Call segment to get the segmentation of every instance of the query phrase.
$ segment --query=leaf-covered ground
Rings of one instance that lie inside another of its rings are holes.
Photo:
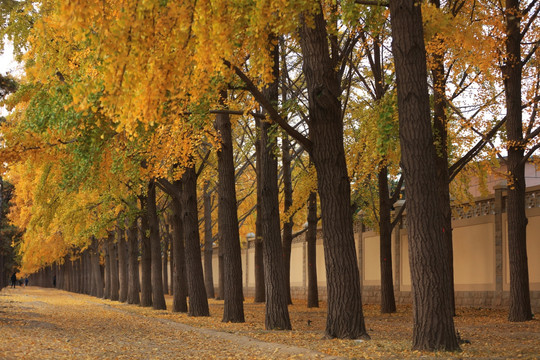
[[[422,353],[409,350],[412,327],[410,307],[401,306],[397,314],[381,315],[377,306],[368,305],[364,308],[367,326],[372,339],[368,341],[342,340],[324,340],[325,304],[320,309],[307,309],[305,302],[297,301],[290,308],[293,331],[264,331],[264,306],[246,299],[245,308],[246,324],[221,323],[223,301],[210,300],[211,317],[195,318],[167,311],[158,311],[58,290],[33,287],[3,289],[0,293],[0,359],[197,359],[201,358],[236,359],[263,359],[376,358],[536,358],[540,357],[540,321],[536,320],[524,323],[508,323],[505,310],[460,308],[455,321],[462,338],[469,340],[472,344],[463,344],[461,352]],[[167,297],[169,308],[173,298]]]

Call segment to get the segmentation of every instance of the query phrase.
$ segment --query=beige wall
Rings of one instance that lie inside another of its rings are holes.
[[[290,279],[291,286],[308,286],[305,282],[305,274],[306,268],[304,252],[305,252],[305,248],[304,243],[293,243],[291,249]]]
[[[477,218],[464,220],[460,221],[463,226],[453,226],[454,273],[455,290],[460,291],[483,290],[495,290],[495,251],[494,228],[494,215]],[[474,220],[489,221],[482,223]]]
[[[401,236],[401,252],[400,261],[401,267],[400,271],[401,277],[400,287],[400,291],[411,291],[411,280],[410,271],[409,256],[408,235],[402,230],[403,234]]]
[[[480,293],[495,292],[496,288],[496,264],[495,215],[486,215],[457,220],[453,221],[454,268],[455,289],[459,292],[476,292]],[[376,232],[355,233],[355,243],[357,250],[363,286],[371,287],[380,285],[379,242],[379,237]],[[527,240],[531,291],[540,291],[540,261],[538,261],[540,253],[540,208],[527,209],[527,214],[529,221],[527,229]],[[295,289],[295,293],[298,297],[306,293],[307,285],[307,247],[303,237],[292,245],[291,260],[291,286]],[[406,229],[400,229],[400,237],[393,238],[392,251],[393,256],[396,249],[394,241],[400,241],[398,259],[393,259],[393,263],[399,263],[399,279],[394,279],[398,286],[396,290],[403,292],[411,291],[411,283],[409,262],[408,237]],[[249,293],[255,286],[254,246],[242,251],[243,283]],[[502,215],[502,284],[504,292],[509,290],[509,277],[507,231],[506,214]],[[322,239],[319,238],[316,245],[318,285],[323,292],[326,285],[326,273]],[[216,288],[218,284],[218,249],[214,250],[213,271]]]
[[[530,291],[536,291],[540,290],[540,263],[539,259],[540,253],[540,208],[535,208],[533,209],[527,209],[526,214],[528,219],[527,232],[527,249],[529,273]],[[510,273],[509,266],[508,243],[507,233],[508,229],[508,225],[506,215],[503,218],[504,239],[503,237],[504,271],[504,277],[503,290],[508,291],[510,287]]]

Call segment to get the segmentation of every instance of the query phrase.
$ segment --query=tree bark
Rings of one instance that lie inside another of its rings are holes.
[[[209,192],[209,181],[205,181],[203,198],[204,204],[203,203],[204,209],[204,266],[205,286],[208,298],[214,298],[215,296],[213,278],[213,245],[212,222],[212,205],[211,196]]]
[[[172,280],[173,288],[173,312],[187,312],[188,310],[186,296],[187,298],[187,284],[185,270],[184,237],[184,230],[182,218],[182,208],[180,196],[182,189],[182,185],[180,181],[175,181],[174,185],[177,189],[177,195],[172,197],[172,215],[173,237],[172,241],[173,257],[173,276]]]
[[[221,148],[218,154],[218,229],[220,236],[220,246],[223,250],[223,266],[224,286],[220,291],[223,295],[225,304],[222,322],[244,322],[242,282],[241,254],[236,199],[235,176],[231,124],[229,114],[217,114],[216,119],[216,128],[221,137]],[[223,101],[228,97],[225,90],[221,95]]]
[[[391,21],[397,82],[401,153],[407,193],[410,268],[411,272],[413,305],[413,349],[422,350],[444,350],[451,351],[459,349],[454,326],[449,287],[450,280],[448,247],[442,235],[443,217],[440,207],[435,160],[435,149],[432,135],[429,98],[427,80],[426,55],[424,43],[420,2],[415,0],[392,0],[390,4]]]
[[[448,135],[446,111],[446,77],[444,65],[444,52],[445,46],[443,38],[436,34],[438,45],[437,50],[431,54],[433,65],[431,71],[433,82],[433,135],[436,148],[436,154],[435,161],[437,172],[441,210],[443,217],[443,225],[442,229],[444,241],[448,247],[448,253],[449,257],[448,261],[450,276],[451,280],[449,284],[450,288],[452,312],[455,316],[454,282],[453,269],[453,251],[452,228],[452,219],[450,197],[450,180],[448,158],[448,150],[447,143]],[[438,8],[440,8],[440,0],[429,0]]]
[[[217,300],[223,300],[224,296],[223,292],[225,280],[224,279],[224,259],[223,261],[224,255],[224,251],[220,241],[219,240],[218,255],[218,268],[219,272],[218,281],[218,294],[216,297]]]
[[[168,253],[169,255],[169,235],[168,226],[169,225],[165,224],[160,228],[164,230],[161,233],[161,237],[163,244],[162,268],[163,290],[163,294],[169,294],[169,278],[168,274],[169,260]]]
[[[195,168],[195,164],[185,169],[182,179],[183,186],[182,201],[183,216],[182,217],[184,228],[185,256],[187,275],[187,280],[189,299],[189,308],[188,315],[193,316],[209,316],[209,309],[205,286],[201,259],[200,238],[199,234],[197,197],[196,184],[197,178]]]
[[[523,138],[521,92],[522,71],[520,22],[521,16],[519,5],[519,0],[506,0],[505,10],[506,26],[506,62],[503,68],[504,89],[506,98],[507,119],[506,123],[508,160],[507,161],[509,176],[507,202],[508,230],[508,245],[510,276],[510,295],[509,320],[514,322],[532,320],[532,314],[530,296],[526,236],[526,229],[528,221],[525,210],[525,162],[523,161],[525,144]]]
[[[381,279],[381,313],[392,313],[396,312],[396,308],[393,284],[393,276],[391,243],[392,239],[391,214],[391,208],[389,191],[388,186],[388,168],[385,166],[381,166],[378,174],[379,192],[379,220],[380,242],[380,257]]]
[[[129,225],[127,229],[127,240],[128,262],[128,291],[127,300],[128,304],[140,304],[140,299],[139,292],[140,288],[139,271],[139,264],[138,260],[139,250],[137,232],[137,221],[135,218]]]
[[[266,121],[260,121],[261,155],[261,215],[263,246],[266,302],[265,307],[265,329],[270,330],[291,330],[291,325],[287,306],[288,302],[283,251],[281,240],[278,190],[277,160],[274,155],[274,151],[277,150],[276,140],[270,140],[270,123]],[[266,87],[265,92],[268,99],[274,103],[278,102],[279,55],[277,46],[273,47],[272,53],[274,61],[273,72],[274,82]]]
[[[314,191],[310,193],[308,200],[308,207],[307,226],[308,226],[306,234],[307,250],[308,272],[308,293],[307,306],[308,308],[319,307],[318,289],[317,268],[316,243],[317,239],[317,193]]]
[[[96,239],[94,238],[92,241],[91,250],[91,254],[92,280],[94,284],[95,288],[95,293],[91,294],[99,298],[101,298],[105,295],[103,294],[104,290],[104,285],[100,267],[100,262],[99,247]]]
[[[114,301],[118,301],[119,297],[119,274],[118,270],[117,249],[117,244],[115,243],[114,234],[113,232],[110,232],[108,238],[109,260],[109,267],[110,271],[109,275],[110,285],[110,299]]]
[[[157,310],[162,310],[166,309],[166,305],[163,290],[161,244],[159,230],[159,222],[156,203],[156,185],[154,180],[151,180],[148,185],[147,212],[149,229],[151,261],[152,300],[153,308]]]
[[[103,243],[104,261],[104,291],[103,298],[106,299],[110,299],[111,297],[111,272],[110,268],[111,264],[110,259],[110,252],[108,244],[108,239],[106,239],[104,245]]]
[[[140,232],[141,246],[141,306],[146,307],[152,306],[152,286],[151,275],[152,263],[150,239],[147,231],[149,230],[148,219],[147,199],[144,195],[139,197],[142,211]]]
[[[291,169],[291,164],[290,145],[288,136],[284,133],[282,137],[282,174],[283,182],[284,212],[287,213],[293,204],[292,174]],[[288,304],[292,304],[290,280],[292,243],[293,237],[293,218],[291,215],[283,224],[283,255],[285,264],[285,281],[287,301]]]
[[[119,284],[120,288],[119,295],[119,302],[127,302],[128,286],[128,271],[127,250],[126,241],[124,231],[125,230],[117,226],[116,232],[118,248],[118,257],[119,279]]]
[[[255,247],[254,259],[255,273],[255,288],[254,303],[261,303],[265,301],[264,265],[263,254],[263,244],[262,231],[261,216],[262,218],[261,205],[261,142],[260,135],[258,134],[255,144],[256,160],[257,196],[256,210],[255,239],[254,243]],[[256,118],[255,120],[257,133],[259,133],[260,124],[260,120]]]
[[[356,256],[350,200],[350,187],[343,144],[343,128],[341,104],[339,98],[341,94],[341,77],[338,73],[336,55],[332,58],[328,50],[329,36],[326,30],[326,22],[321,9],[310,22],[303,21],[300,30],[300,43],[304,57],[303,66],[308,91],[310,126],[310,136],[312,143],[311,156],[317,172],[318,185],[323,223],[324,249],[327,277],[328,311],[325,333],[328,338],[369,338],[365,326],[362,306],[359,271]]]

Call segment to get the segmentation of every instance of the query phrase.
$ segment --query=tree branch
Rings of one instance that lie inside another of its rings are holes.
[[[270,116],[271,120],[277,123],[291,136],[301,143],[308,152],[311,152],[312,142],[306,137],[289,125],[270,102],[243,71],[235,65],[232,65],[228,60],[223,60],[224,64],[235,72],[246,85],[253,96],[264,108]]]

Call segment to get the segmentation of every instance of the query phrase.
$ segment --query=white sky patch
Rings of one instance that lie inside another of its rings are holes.
[[[16,77],[24,72],[21,64],[16,61],[13,56],[13,47],[12,42],[5,39],[5,45],[3,51],[0,55],[0,74],[5,75],[10,74]],[[0,116],[6,116],[8,112],[4,107],[0,107]]]

